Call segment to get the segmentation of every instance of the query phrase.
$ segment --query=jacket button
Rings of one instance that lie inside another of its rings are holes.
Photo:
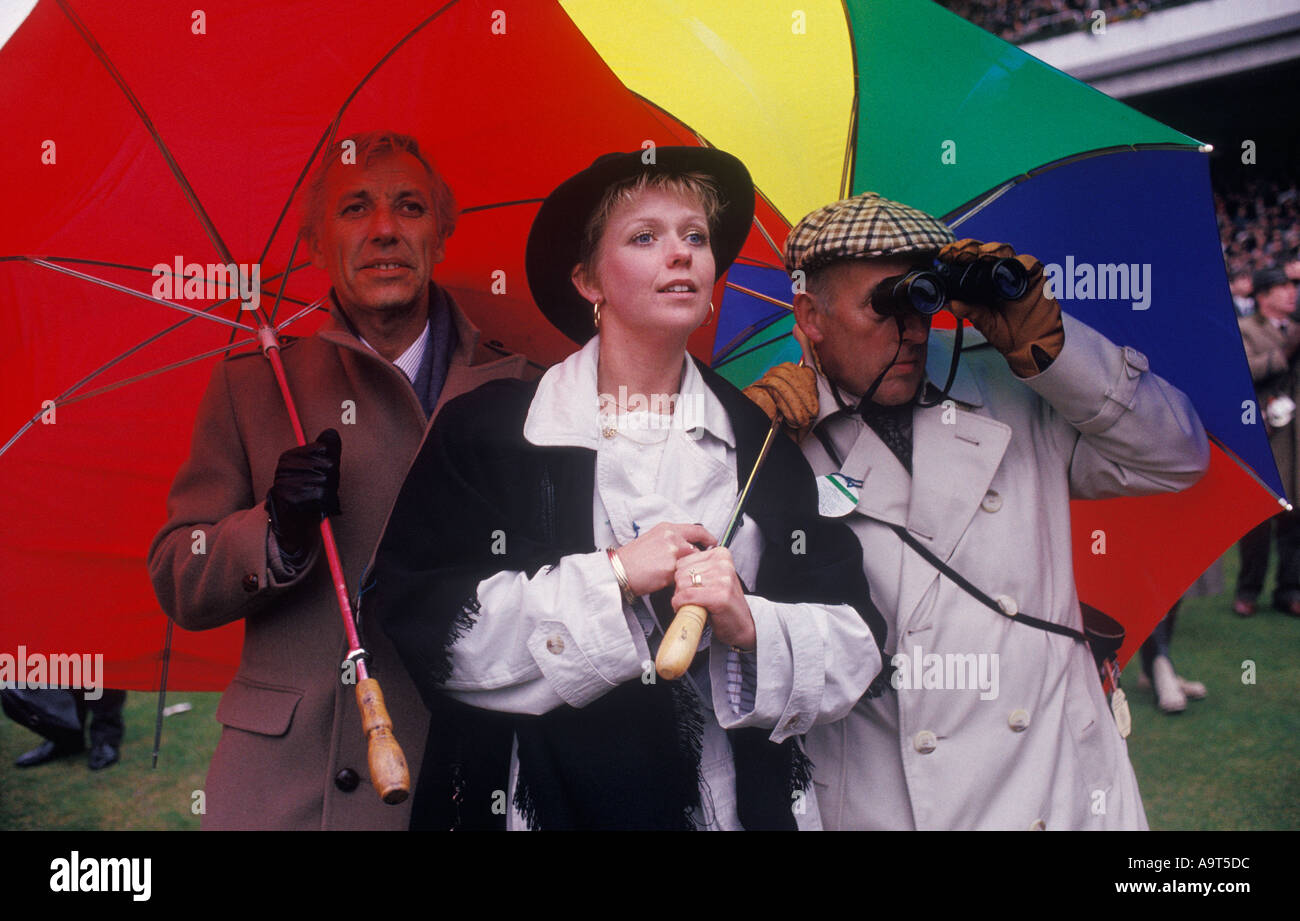
[[[997,512],[1001,509],[1003,502],[1002,498],[996,490],[989,489],[986,493],[981,501],[981,508],[985,511],[991,513]]]
[[[1008,724],[1012,731],[1017,732],[1023,732],[1028,726],[1030,722],[1030,718],[1028,712],[1023,709],[1016,709],[1009,716]]]
[[[1029,830],[1034,831],[1045,831],[1046,829],[1045,821],[1040,818],[1037,819],[1030,825]]]
[[[244,575],[241,585],[244,591],[251,593],[257,591],[259,584],[259,579],[256,573],[251,572]]]
[[[546,649],[553,654],[559,655],[563,652],[565,645],[562,637],[558,635],[553,635],[546,640]]]
[[[914,746],[917,752],[924,754],[928,754],[935,750],[937,743],[937,739],[933,732],[926,730],[917,733],[914,739]]]
[[[1018,605],[1014,598],[1005,594],[996,596],[995,600],[1004,613],[1008,616],[1014,617],[1018,612]]]
[[[356,771],[350,768],[344,768],[337,773],[334,781],[337,788],[342,792],[349,793],[353,791],[358,787],[360,780],[359,776]]]

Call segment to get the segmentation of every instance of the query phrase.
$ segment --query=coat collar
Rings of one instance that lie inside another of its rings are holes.
[[[449,307],[458,338],[457,347],[452,356],[452,364],[473,365],[481,333],[470,321],[447,291],[430,282],[430,305],[437,303],[439,296]],[[339,303],[335,292],[332,287],[329,292],[329,318],[318,333],[323,338],[335,344],[381,358],[373,349],[364,343]]]
[[[926,376],[922,391],[929,399],[940,393],[949,373],[955,333],[949,330],[936,330],[931,332],[927,348]],[[967,363],[959,361],[956,377],[948,395],[958,403],[970,407],[978,407],[984,404],[984,395],[977,379]],[[856,399],[840,389],[838,402],[830,380],[818,370],[817,375],[819,404],[816,421],[819,425],[824,419],[840,410],[840,401],[851,407],[856,407]],[[962,353],[978,348],[988,348],[987,342],[979,332],[968,326],[963,331]],[[816,370],[819,366],[810,349],[805,349],[805,363]]]
[[[864,481],[857,506],[858,513],[909,529],[943,560],[948,558],[976,512],[1000,464],[1011,437],[1010,427],[977,411],[987,402],[981,383],[970,362],[961,361],[949,396],[953,402],[915,409],[913,419],[913,472],[911,476],[873,430],[854,415],[830,421],[828,433],[843,462],[840,469],[850,476]],[[933,399],[948,376],[953,344],[952,331],[936,331],[931,334],[927,362],[927,396]],[[818,373],[819,423],[839,410],[828,380]],[[961,353],[988,346],[979,334],[967,329]]]
[[[539,382],[524,425],[524,436],[530,443],[540,446],[565,446],[596,450],[599,440],[595,423],[598,404],[597,373],[600,339],[598,334],[564,361],[548,370]],[[672,423],[674,429],[681,428],[693,437],[698,437],[700,428],[730,447],[736,447],[736,436],[726,410],[693,360],[684,360],[680,394]]]
[[[1240,325],[1244,331],[1249,331],[1250,327],[1254,327],[1256,334],[1271,339],[1281,341],[1284,337],[1284,333],[1276,324],[1257,311],[1249,316],[1242,319]]]

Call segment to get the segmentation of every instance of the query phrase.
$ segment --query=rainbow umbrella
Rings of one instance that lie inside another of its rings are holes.
[[[703,141],[743,157],[761,189],[755,230],[727,281],[717,323],[692,340],[692,348],[740,384],[794,354],[780,248],[791,222],[823,203],[870,187],[948,218],[965,234],[1005,240],[1048,261],[1152,263],[1150,309],[1109,300],[1064,301],[1069,310],[1150,356],[1154,367],[1192,395],[1216,440],[1212,472],[1198,488],[1177,496],[1083,504],[1074,510],[1081,595],[1099,608],[1137,612],[1149,625],[1229,541],[1275,510],[1279,482],[1259,427],[1241,425],[1241,401],[1253,398],[1231,314],[1210,208],[1204,154],[1193,141],[1096,93],[925,1],[750,3],[645,1],[635,6],[534,0],[395,0],[366,18],[345,0],[282,8],[247,0],[216,0],[192,11],[158,0],[118,8],[74,0],[44,0],[0,53],[0,162],[9,181],[0,214],[0,308],[9,330],[0,364],[0,575],[8,594],[0,652],[104,652],[109,686],[155,687],[163,625],[143,565],[212,360],[251,345],[249,336],[121,291],[152,291],[155,266],[215,262],[221,248],[261,270],[264,298],[278,298],[277,321],[304,335],[318,322],[307,309],[327,286],[293,246],[291,198],[313,154],[352,131],[395,125],[428,140],[464,211],[437,274],[490,338],[547,365],[571,349],[531,305],[523,280],[524,239],[540,198],[603,151]],[[171,684],[197,690],[223,687],[238,657],[239,627],[179,638]],[[238,321],[238,306],[209,292],[190,306]],[[1087,553],[1095,529],[1109,534],[1107,554]]]
[[[1201,483],[1181,494],[1074,503],[1075,569],[1081,598],[1127,623],[1126,659],[1194,579],[1246,530],[1278,511],[1283,491],[1258,413],[1224,273],[1210,188],[1206,147],[1073,79],[926,0],[821,0],[799,3],[647,0],[631,10],[590,0],[562,0],[565,10],[628,87],[747,163],[763,195],[783,219],[767,233],[779,248],[789,224],[829,201],[871,190],[939,215],[961,237],[1004,241],[1039,257],[1054,272],[1062,307],[1112,338],[1147,354],[1153,369],[1189,394],[1212,438],[1212,467]],[[761,262],[742,261],[729,274],[711,361],[736,384],[747,384],[771,365],[799,355],[791,338],[790,285],[783,272]]]
[[[607,151],[699,142],[689,129],[626,90],[557,4],[525,0],[395,0],[362,17],[351,0],[273,6],[254,0],[218,0],[190,10],[167,0],[140,0],[125,7],[82,0],[43,0],[0,52],[0,173],[7,177],[0,205],[0,315],[8,332],[0,348],[0,577],[7,596],[0,622],[0,652],[10,657],[103,654],[107,686],[139,690],[157,686],[165,626],[144,566],[147,547],[166,518],[165,494],[187,451],[200,396],[219,358],[256,348],[252,330],[218,265],[260,266],[261,301],[287,336],[314,332],[328,281],[295,245],[295,196],[312,162],[329,148],[344,158],[349,134],[380,128],[416,135],[447,178],[463,211],[435,275],[491,340],[542,365],[564,358],[575,346],[550,326],[529,299],[523,262],[527,233],[540,202],[558,183]],[[195,634],[177,630],[169,684],[204,691],[226,686],[239,658],[241,624]],[[345,576],[354,593],[367,559],[343,559]],[[753,256],[771,249],[756,233],[747,250]],[[343,636],[335,617],[320,625]],[[707,356],[707,329],[695,345]]]

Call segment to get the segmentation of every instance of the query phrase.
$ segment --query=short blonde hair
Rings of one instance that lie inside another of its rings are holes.
[[[587,220],[579,246],[579,264],[589,271],[610,216],[619,204],[631,201],[646,190],[662,191],[696,199],[706,215],[710,236],[716,231],[718,220],[726,206],[721,190],[712,177],[700,172],[677,173],[643,172],[637,176],[611,185]]]

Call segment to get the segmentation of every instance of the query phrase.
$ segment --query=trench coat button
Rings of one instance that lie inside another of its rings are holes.
[[[1004,594],[996,596],[995,600],[1004,613],[1008,616],[1014,617],[1018,612],[1018,605],[1014,598]]]
[[[241,584],[244,591],[251,593],[257,591],[259,584],[259,579],[257,574],[251,572],[244,575]]]
[[[991,513],[996,513],[1001,509],[1003,502],[1002,498],[996,490],[989,489],[986,493],[981,501],[981,508],[985,511]]]
[[[553,635],[546,640],[546,649],[553,654],[558,655],[563,653],[565,646],[562,636],[558,635]]]
[[[337,773],[334,781],[337,788],[342,792],[349,793],[353,791],[358,787],[360,780],[359,776],[356,771],[350,768],[344,768]]]
[[[1012,731],[1017,732],[1022,732],[1029,727],[1030,719],[1028,712],[1024,709],[1015,709],[1009,716],[1008,724]]]
[[[1029,830],[1034,831],[1046,831],[1046,825],[1044,819],[1038,818],[1030,825]]]
[[[924,730],[917,733],[914,739],[914,746],[917,752],[924,754],[928,754],[935,750],[937,743],[937,739],[933,732]]]

